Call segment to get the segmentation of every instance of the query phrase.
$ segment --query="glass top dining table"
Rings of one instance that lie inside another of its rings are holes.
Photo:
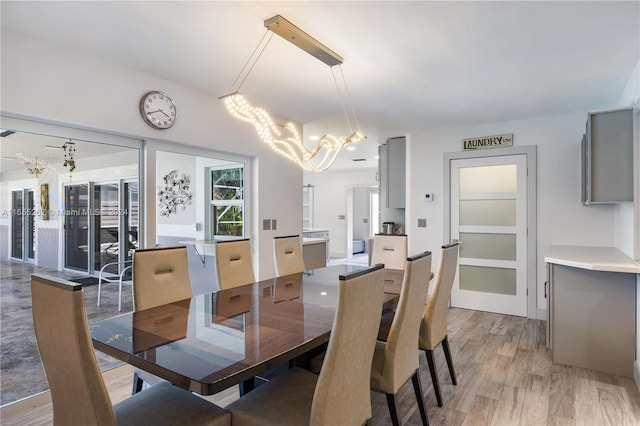
[[[314,270],[310,273],[302,273],[264,280],[248,285],[195,296],[191,298],[145,310],[124,314],[94,323],[89,326],[94,346],[98,350],[168,381],[184,389],[204,395],[210,395],[251,379],[257,375],[278,366],[328,342],[338,301],[338,288],[339,276],[364,268],[363,266],[338,265]],[[394,305],[401,288],[403,271],[385,269],[385,291],[384,302],[387,307]]]

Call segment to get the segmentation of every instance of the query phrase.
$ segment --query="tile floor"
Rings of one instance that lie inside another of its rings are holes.
[[[39,267],[26,263],[9,260],[0,260],[0,406],[47,390],[48,386],[41,363],[34,334],[31,308],[30,275],[36,272],[64,278],[80,277],[80,273],[66,273]],[[117,315],[118,283],[110,283],[102,286],[101,306],[97,308],[97,285],[85,286],[85,299],[88,318],[90,323],[98,320]],[[96,351],[102,369],[106,370],[122,364],[122,362]],[[123,287],[123,312],[132,311],[131,287]]]

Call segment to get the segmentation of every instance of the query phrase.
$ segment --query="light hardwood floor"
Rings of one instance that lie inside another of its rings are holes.
[[[441,349],[436,350],[436,358],[444,400],[444,408],[437,407],[424,354],[420,355],[420,374],[430,425],[586,425],[640,425],[640,395],[633,380],[590,370],[552,364],[550,351],[546,347],[545,322],[523,318],[459,309],[449,309],[449,338],[458,380],[458,386],[452,386]],[[412,387],[408,382],[399,393],[400,418],[404,425],[421,425]],[[51,424],[51,404],[2,420],[2,425],[38,425]],[[385,426],[391,424],[384,394],[372,393],[373,417],[369,424],[373,426]],[[126,397],[131,390],[131,376],[106,382],[114,403]],[[223,406],[238,398],[237,387],[206,399]]]

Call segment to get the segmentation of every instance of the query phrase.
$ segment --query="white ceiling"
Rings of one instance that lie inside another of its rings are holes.
[[[640,56],[640,1],[500,2],[395,2],[369,1],[341,2],[247,2],[201,1],[45,2],[1,1],[1,26],[93,55],[217,96],[224,95],[265,32],[263,21],[279,13],[345,58],[342,68],[348,84],[351,100],[364,131],[373,135],[428,126],[464,125],[586,111],[615,106]],[[321,131],[313,122],[321,122],[324,128],[343,122],[342,109],[329,67],[275,35],[241,90],[250,101],[282,117],[307,124],[306,135]],[[334,129],[346,134],[344,127]]]

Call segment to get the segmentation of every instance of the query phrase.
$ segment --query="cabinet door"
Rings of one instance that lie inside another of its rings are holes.
[[[590,113],[587,124],[586,147],[585,163],[586,168],[585,175],[586,181],[585,196],[586,200],[584,204],[599,204],[625,202],[633,201],[633,108],[622,109]]]
[[[388,139],[387,144],[387,185],[388,195],[387,200],[389,208],[405,208],[406,188],[406,142],[405,137]]]

